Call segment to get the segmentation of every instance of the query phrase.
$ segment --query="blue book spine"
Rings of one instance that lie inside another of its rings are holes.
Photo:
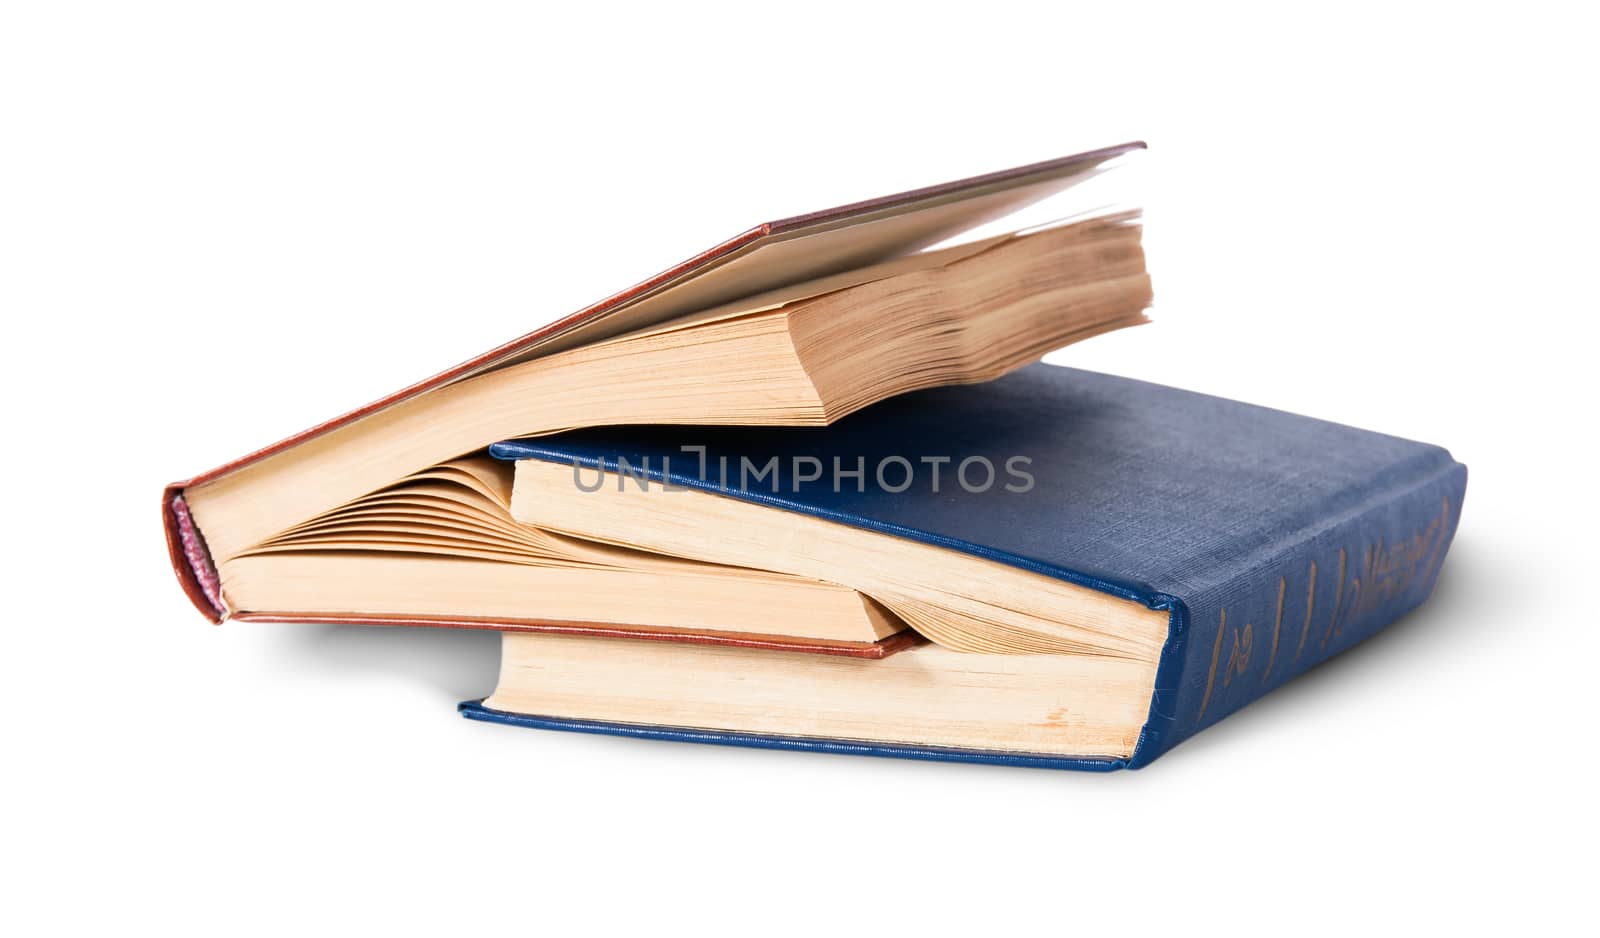
[[[1141,767],[1169,748],[1320,663],[1377,633],[1429,597],[1459,520],[1467,478],[1466,466],[1449,461],[1423,477],[1392,480],[1341,517],[1334,517],[1233,568],[1239,571],[1185,596],[1151,596],[1152,605],[1171,609],[1172,626],[1159,668],[1150,716],[1129,767]]]

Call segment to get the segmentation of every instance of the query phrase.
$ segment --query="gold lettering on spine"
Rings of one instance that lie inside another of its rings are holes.
[[[1326,649],[1331,640],[1340,633],[1342,625],[1342,617],[1352,618],[1359,615],[1363,588],[1364,577],[1354,577],[1350,582],[1347,590],[1345,584],[1345,551],[1341,548],[1340,592],[1337,598],[1335,611],[1320,642],[1319,648]],[[1369,576],[1374,557],[1372,548],[1368,546],[1365,550],[1365,576]],[[1353,593],[1348,603],[1344,601],[1344,595],[1347,591]]]
[[[1270,676],[1274,665],[1277,652],[1283,615],[1286,586],[1286,578],[1280,577],[1276,614],[1268,660],[1262,676],[1261,682],[1265,684]]]
[[[1306,610],[1302,632],[1296,651],[1291,663],[1297,662],[1303,652],[1308,637],[1313,615],[1317,574],[1317,564],[1311,560],[1309,568],[1309,578],[1306,602]]]
[[[1407,540],[1392,545],[1381,539],[1364,546],[1360,569],[1351,575],[1348,550],[1340,546],[1335,604],[1318,646],[1325,652],[1331,642],[1339,637],[1346,622],[1360,622],[1387,605],[1400,601],[1412,590],[1431,581],[1442,559],[1452,517],[1452,499],[1444,497],[1440,514]],[[1233,628],[1230,650],[1225,662],[1221,653],[1228,628],[1226,607],[1220,613],[1207,679],[1196,723],[1202,722],[1214,692],[1219,664],[1223,666],[1223,689],[1228,688],[1234,679],[1244,677],[1252,660],[1253,624]],[[1291,668],[1303,656],[1314,617],[1318,572],[1316,560],[1309,561],[1305,612],[1300,636],[1290,663]],[[1267,685],[1275,666],[1280,642],[1287,587],[1287,577],[1280,577],[1270,648],[1259,684]]]
[[[1226,624],[1227,611],[1224,607],[1221,611],[1219,624],[1211,658],[1210,668],[1206,686],[1196,722],[1202,721],[1212,695],[1215,677]]]
[[[1326,631],[1320,643],[1324,648],[1338,623],[1343,606],[1344,597],[1347,555],[1344,548],[1339,549],[1339,571],[1336,592],[1335,606]]]
[[[1253,625],[1247,622],[1241,631],[1235,627],[1228,663],[1224,670],[1224,688],[1230,686],[1233,679],[1242,676],[1248,670],[1253,644]]]

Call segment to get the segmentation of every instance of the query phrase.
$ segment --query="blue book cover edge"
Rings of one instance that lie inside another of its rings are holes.
[[[529,728],[714,745],[906,759],[913,760],[1104,772],[1130,767],[1126,760],[1055,756],[1046,754],[889,744],[825,738],[737,732],[549,717],[507,712],[485,707],[482,700],[460,702],[458,710],[464,717],[474,720]]]

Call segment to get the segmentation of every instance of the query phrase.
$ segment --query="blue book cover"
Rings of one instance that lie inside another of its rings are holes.
[[[1079,768],[1137,767],[1316,664],[1374,634],[1429,597],[1460,516],[1467,469],[1439,447],[1238,402],[1114,376],[1041,364],[984,384],[928,390],[883,402],[822,429],[612,427],[496,444],[490,451],[499,458],[557,461],[717,493],[967,553],[1140,602],[1169,616],[1169,625],[1146,724],[1130,759],[1117,761],[1039,758],[1013,753],[948,751],[660,727],[633,727],[497,713],[471,703],[462,707],[468,717],[558,728],[777,747]]]

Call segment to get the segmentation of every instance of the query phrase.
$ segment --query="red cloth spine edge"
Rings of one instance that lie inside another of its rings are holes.
[[[183,483],[175,483],[164,490],[162,509],[164,526],[170,562],[182,588],[194,606],[214,624],[219,624],[226,614],[220,591],[220,579],[199,530],[194,524],[182,496]]]

